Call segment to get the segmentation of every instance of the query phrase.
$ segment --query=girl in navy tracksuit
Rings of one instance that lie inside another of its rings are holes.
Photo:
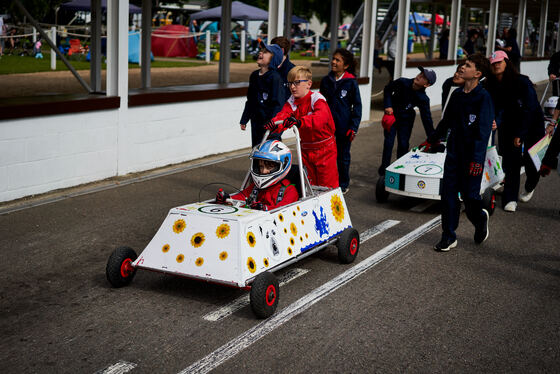
[[[282,60],[283,54],[282,50],[279,46],[274,44],[268,45],[262,43],[257,62],[259,68],[252,73],[250,77],[246,104],[240,122],[240,126],[242,130],[246,130],[246,124],[251,120],[251,128],[252,148],[261,143],[265,132],[264,124],[277,114],[281,109],[286,100],[283,85],[283,80],[277,69]]]
[[[335,133],[337,149],[337,163],[339,178],[339,184],[344,194],[348,190],[350,181],[349,170],[351,159],[350,149],[351,143],[358,131],[362,113],[362,107],[360,94],[358,84],[355,75],[356,62],[352,53],[345,49],[337,49],[333,55],[331,64],[332,68],[331,72],[321,80],[320,92],[326,99],[334,120],[336,129]]]

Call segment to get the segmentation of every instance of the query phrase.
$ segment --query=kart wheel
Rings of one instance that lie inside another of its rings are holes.
[[[389,195],[389,194],[385,189],[385,176],[380,176],[376,184],[376,194],[375,192],[377,202],[379,203],[383,203],[387,202]]]
[[[273,315],[277,307],[279,298],[279,283],[276,277],[273,273],[267,271],[260,274],[256,277],[251,286],[250,297],[250,304],[253,312],[257,317],[263,319]]]
[[[495,209],[496,201],[496,196],[495,192],[493,188],[487,188],[482,195],[482,201],[483,209],[485,209],[488,211],[489,215],[492,215]]]
[[[339,261],[344,264],[348,264],[353,262],[357,256],[359,250],[359,246],[360,240],[359,235],[356,229],[352,228],[348,228],[343,231],[339,237],[337,242],[338,254]]]
[[[111,285],[116,288],[128,285],[132,280],[137,270],[131,265],[136,259],[138,257],[134,250],[129,247],[120,247],[115,249],[109,258],[106,268],[106,276]]]

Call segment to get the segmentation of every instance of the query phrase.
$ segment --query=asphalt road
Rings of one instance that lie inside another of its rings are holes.
[[[497,208],[490,221],[490,238],[481,246],[473,244],[473,228],[463,214],[458,231],[458,247],[448,253],[436,253],[431,247],[440,239],[440,225],[430,230],[417,229],[439,215],[439,203],[419,209],[424,200],[391,195],[387,204],[378,204],[373,197],[383,138],[378,124],[361,130],[353,145],[350,192],[344,196],[354,225],[360,233],[390,220],[399,222],[362,244],[355,264],[339,265],[334,246],[279,272],[300,275],[281,287],[280,303],[275,316],[264,322],[255,319],[248,305],[215,322],[203,318],[246,294],[244,291],[140,270],[130,286],[113,290],[105,278],[105,264],[114,247],[127,244],[140,252],[153,236],[171,207],[198,200],[201,187],[213,181],[240,186],[249,161],[246,157],[231,158],[223,162],[0,215],[1,290],[0,295],[0,366],[2,373],[94,373],[112,368],[114,372],[147,373],[175,373],[207,365],[217,373],[247,373],[476,372],[554,373],[560,366],[560,247],[556,241],[560,230],[560,177],[555,173],[540,182],[533,199],[511,214]],[[393,249],[397,251],[341,285],[332,286],[332,279],[350,273],[360,264]],[[411,143],[418,144],[425,138],[418,118]],[[399,247],[400,239],[411,232],[418,233],[409,245]],[[217,186],[204,187],[201,198],[210,198]],[[317,298],[318,287],[332,287]]]

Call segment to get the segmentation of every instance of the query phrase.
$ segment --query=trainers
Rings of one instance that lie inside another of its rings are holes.
[[[342,188],[342,193],[345,194],[349,191],[349,187],[345,188]]]
[[[513,201],[509,201],[504,207],[504,211],[509,212],[515,212],[517,207],[517,202]]]
[[[534,193],[534,190],[529,192],[524,189],[524,191],[520,193],[519,198],[520,201],[525,203],[529,201],[532,197]]]
[[[451,248],[455,248],[457,245],[457,239],[453,240],[447,239],[442,238],[433,248],[437,251],[446,252],[450,250]]]
[[[484,216],[484,220],[475,230],[474,239],[475,243],[480,244],[482,243],[488,238],[489,234],[488,226],[489,220],[489,214],[487,210],[482,208],[482,212]]]

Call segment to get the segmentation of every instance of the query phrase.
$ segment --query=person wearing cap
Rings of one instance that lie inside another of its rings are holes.
[[[382,119],[382,123],[384,130],[384,144],[381,165],[378,170],[379,175],[384,175],[386,167],[391,163],[391,159],[394,142],[396,136],[398,140],[397,149],[397,159],[408,152],[409,148],[409,142],[416,114],[414,108],[418,107],[427,137],[433,132],[433,123],[430,110],[430,100],[426,94],[425,90],[436,82],[436,73],[432,70],[419,66],[420,72],[415,78],[400,78],[389,83],[384,89],[384,115]]]
[[[492,74],[489,79],[487,86],[493,100],[498,130],[498,145],[499,151],[503,158],[502,165],[506,175],[502,197],[502,205],[504,210],[508,212],[516,212],[518,199],[522,202],[529,202],[539,181],[539,174],[530,158],[528,151],[534,144],[544,137],[544,114],[540,106],[533,84],[528,77],[518,73],[504,51],[496,51],[491,55]],[[520,180],[520,170],[523,163],[527,177],[524,187],[524,191],[519,194]]]
[[[278,71],[278,67],[281,63],[283,54],[281,47],[275,44],[269,45],[261,42],[261,50],[258,55],[257,60],[258,69],[251,74],[247,94],[247,99],[240,122],[240,127],[244,132],[248,122],[251,121],[251,130],[252,148],[261,143],[265,132],[264,124],[277,114],[281,109],[286,100],[282,77]]]
[[[467,58],[466,62],[460,69],[460,76],[464,81],[464,85],[454,91],[451,95],[444,115],[435,130],[427,139],[427,143],[435,144],[448,133],[441,194],[442,206],[442,233],[441,240],[433,247],[437,251],[447,251],[457,246],[456,228],[458,227],[461,209],[460,194],[464,202],[467,217],[475,227],[474,239],[475,243],[480,244],[486,240],[488,236],[489,213],[482,206],[480,189],[488,141],[491,131],[494,114],[493,105],[490,95],[479,83],[482,77],[490,74],[490,65],[488,59],[478,52]]]
[[[287,83],[288,81],[287,77],[289,72],[295,65],[290,61],[289,57],[289,53],[291,48],[291,43],[286,37],[280,36],[272,39],[270,44],[275,44],[281,47],[283,53],[283,57],[281,62],[279,66],[278,65],[278,70],[282,78],[284,84],[284,88],[285,92],[284,97],[286,100],[291,96],[291,92],[289,87]]]

